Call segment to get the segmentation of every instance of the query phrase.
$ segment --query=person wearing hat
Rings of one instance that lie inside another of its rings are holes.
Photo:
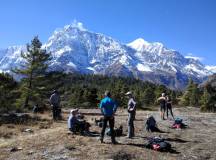
[[[60,101],[60,95],[59,95],[57,90],[54,90],[52,95],[50,97],[50,103],[52,107],[53,115],[53,120],[56,120],[61,118],[61,114]]]
[[[131,138],[135,136],[134,131],[134,123],[136,112],[136,103],[132,94],[133,93],[129,91],[129,92],[126,93],[126,96],[129,98],[127,110],[128,110],[128,138]]]
[[[79,132],[82,134],[83,134],[86,129],[86,122],[82,120],[79,120],[77,117],[77,116],[79,109],[74,109],[70,111],[70,114],[68,120],[68,128],[70,131],[74,133]]]
[[[114,115],[117,109],[117,105],[116,104],[111,97],[111,95],[109,91],[106,91],[105,93],[105,97],[101,100],[100,105],[101,112],[104,117],[103,118],[103,123],[100,139],[101,143],[103,143],[104,133],[105,135],[105,130],[107,126],[107,122],[109,122],[109,123],[111,138],[112,143],[115,144],[117,143],[115,139],[114,126]]]
[[[156,100],[160,102],[160,115],[162,120],[165,120],[164,115],[165,115],[166,107],[166,100],[165,93],[163,93],[162,92],[161,97],[160,97]]]

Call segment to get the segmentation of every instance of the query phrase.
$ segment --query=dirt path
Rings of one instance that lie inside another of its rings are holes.
[[[97,137],[87,137],[68,134],[66,121],[57,122],[53,123],[43,122],[47,125],[46,129],[42,129],[41,124],[42,122],[35,125],[23,126],[4,125],[0,126],[1,133],[11,133],[11,137],[0,137],[0,159],[17,160],[29,160],[52,159],[59,160],[92,159],[144,159],[164,160],[162,159],[170,160],[181,159],[186,160],[190,159],[199,160],[209,159],[214,160],[216,159],[216,117],[215,119],[216,114],[208,113],[199,113],[199,110],[195,108],[179,108],[174,111],[175,114],[184,119],[189,126],[189,128],[184,130],[175,130],[168,128],[172,123],[171,119],[164,121],[160,120],[158,112],[150,111],[138,111],[136,117],[135,125],[136,129],[136,135],[134,139],[129,139],[124,136],[117,138],[119,145],[110,145],[110,137],[105,138],[105,144],[100,144]],[[176,152],[174,153],[163,153],[150,150],[143,147],[143,145],[147,140],[145,138],[149,136],[160,136],[168,140],[172,144],[173,148]],[[149,133],[144,130],[144,122],[146,119],[147,114],[153,115],[158,122],[159,128],[164,131],[170,133]],[[100,132],[100,128],[94,125],[94,118],[99,118],[97,114],[93,115],[90,113],[98,113],[98,110],[82,110],[80,111],[86,113],[86,119],[92,124],[91,131]],[[127,121],[127,113],[121,110],[117,112],[116,121],[116,126],[124,125],[124,134],[128,133],[126,125]],[[31,128],[34,132],[32,133],[20,132],[21,128]],[[15,152],[10,152],[11,147],[19,147],[23,149]],[[67,114],[64,115],[66,120]]]

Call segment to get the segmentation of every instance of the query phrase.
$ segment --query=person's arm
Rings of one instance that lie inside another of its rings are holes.
[[[114,105],[113,109],[113,113],[114,115],[117,110],[117,106],[118,107],[116,102],[113,101],[113,105]]]
[[[101,101],[99,107],[100,109],[102,114],[104,114],[103,111],[104,105],[103,101]]]
[[[133,110],[135,110],[136,106],[136,101],[135,103],[134,99],[132,99],[133,107],[132,111]]]
[[[53,96],[52,94],[49,100],[50,104],[53,105]]]
[[[159,99],[160,101],[162,97],[159,97],[157,100],[158,103]]]

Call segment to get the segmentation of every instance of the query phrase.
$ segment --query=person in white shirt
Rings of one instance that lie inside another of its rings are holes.
[[[136,103],[132,94],[133,93],[129,91],[129,92],[126,93],[126,95],[129,99],[128,104],[128,109],[127,107],[128,113],[128,138],[131,138],[135,136],[134,131],[134,123],[136,112]]]

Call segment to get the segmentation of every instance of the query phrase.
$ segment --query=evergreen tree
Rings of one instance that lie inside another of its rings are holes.
[[[181,104],[186,106],[190,105],[191,106],[197,106],[199,103],[200,95],[198,87],[198,85],[194,83],[192,79],[190,79],[186,89],[183,95],[181,100]]]
[[[33,101],[36,103],[41,103],[44,97],[43,96],[43,91],[45,90],[45,86],[41,83],[45,75],[46,71],[48,67],[48,62],[51,58],[50,53],[48,53],[44,50],[41,48],[42,44],[36,35],[31,42],[31,44],[27,44],[27,52],[23,53],[22,51],[21,56],[25,61],[25,62],[19,69],[17,68],[13,70],[15,73],[20,75],[25,78],[23,78],[23,84],[21,89],[22,93],[20,101],[18,101],[19,106],[20,105],[24,104],[24,107],[27,107],[29,104],[29,100]]]
[[[193,106],[197,106],[199,103],[200,93],[199,92],[198,85],[194,83],[192,85],[190,99],[190,105]]]
[[[201,98],[201,103],[202,105],[201,110],[204,111],[206,110],[209,105],[211,95],[210,97],[210,94],[208,92],[207,87],[205,87],[204,90],[203,94]]]
[[[143,96],[143,101],[144,105],[148,105],[147,106],[154,104],[155,100],[155,94],[153,88],[147,87],[148,88],[144,91]]]
[[[17,98],[19,93],[17,93],[16,88],[17,88],[17,84],[14,80],[13,77],[6,73],[0,73],[0,112],[6,112],[10,110],[13,110],[14,108],[13,104],[15,99]]]

